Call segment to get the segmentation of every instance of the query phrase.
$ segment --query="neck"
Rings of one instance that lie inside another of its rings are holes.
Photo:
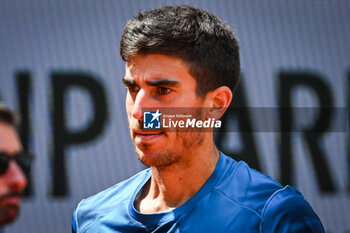
[[[153,213],[169,211],[178,207],[183,204],[196,194],[209,178],[214,171],[219,158],[219,152],[213,143],[209,146],[204,146],[196,151],[192,151],[187,154],[181,162],[164,167],[152,167],[152,176],[149,182],[143,187],[140,198],[135,202],[135,206],[141,213]]]

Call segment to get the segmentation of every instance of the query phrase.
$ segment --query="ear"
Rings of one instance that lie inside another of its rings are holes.
[[[208,93],[207,96],[208,103],[210,110],[209,109],[207,118],[213,118],[218,119],[222,117],[226,110],[229,106],[232,100],[233,96],[233,94],[229,87],[225,86],[221,86],[213,91]]]

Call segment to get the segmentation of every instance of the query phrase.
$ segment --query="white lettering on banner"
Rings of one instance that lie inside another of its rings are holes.
[[[210,118],[204,121],[195,119],[196,118],[191,119],[187,119],[186,122],[183,120],[175,120],[169,119],[167,120],[163,118],[163,120],[162,124],[163,128],[177,127],[182,128],[220,128],[222,123],[220,120],[215,120],[214,118]]]

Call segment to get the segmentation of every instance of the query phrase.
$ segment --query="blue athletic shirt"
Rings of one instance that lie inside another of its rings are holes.
[[[231,232],[243,233],[250,232],[271,233],[275,232],[282,233],[306,233],[310,232],[325,233],[322,224],[310,205],[297,190],[290,186],[282,186],[271,178],[251,168],[245,162],[238,162],[221,153],[220,158],[212,175],[198,192],[189,200],[179,207],[171,211],[153,214],[143,214],[136,210],[133,205],[136,196],[151,176],[151,169],[145,169],[132,177],[80,202],[73,215],[72,226],[72,233],[109,233],[122,232],[133,233],[152,232],[157,233],[162,232],[201,233],[208,232],[212,233]]]

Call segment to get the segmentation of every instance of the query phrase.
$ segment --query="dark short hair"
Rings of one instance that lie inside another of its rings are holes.
[[[176,57],[185,61],[189,67],[189,72],[196,80],[197,84],[196,91],[198,95],[203,96],[208,92],[216,89],[221,86],[228,86],[233,92],[239,81],[240,73],[239,44],[231,28],[216,16],[203,10],[185,5],[179,6],[167,6],[156,9],[141,12],[135,17],[127,22],[121,38],[120,47],[120,53],[123,60],[127,62],[136,54],[141,54],[158,53]]]
[[[16,118],[14,114],[7,106],[0,102],[0,122],[6,123],[11,125],[14,126],[16,121]]]

